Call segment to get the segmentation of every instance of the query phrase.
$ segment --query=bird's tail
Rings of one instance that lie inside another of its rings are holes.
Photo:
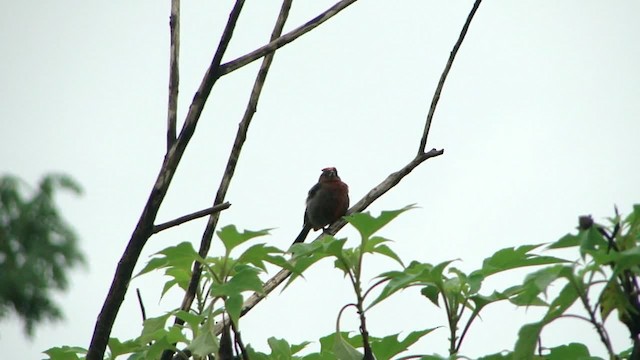
[[[293,244],[297,243],[304,242],[309,233],[311,229],[311,227],[307,225],[305,225],[297,237],[294,241]]]

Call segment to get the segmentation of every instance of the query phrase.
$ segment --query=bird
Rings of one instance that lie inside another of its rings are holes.
[[[332,223],[345,215],[349,206],[348,185],[341,180],[335,167],[328,167],[323,169],[318,181],[309,191],[306,201],[306,209],[304,215],[303,227],[293,244],[303,242],[306,238],[311,229],[318,230]]]

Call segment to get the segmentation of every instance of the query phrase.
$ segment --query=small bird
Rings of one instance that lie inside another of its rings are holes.
[[[306,207],[303,228],[298,236],[293,243],[303,242],[306,238],[311,229],[318,230],[330,224],[344,216],[349,206],[348,186],[339,178],[336,168],[332,167],[323,169],[318,181],[309,191],[306,201]]]

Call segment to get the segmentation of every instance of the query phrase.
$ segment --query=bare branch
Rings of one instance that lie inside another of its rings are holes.
[[[225,75],[246,65],[264,56],[273,52],[283,46],[295,40],[302,35],[312,30],[335,15],[358,0],[343,0],[338,2],[328,9],[303,25],[282,36],[274,38],[267,44],[245,55],[221,65],[219,76]]]
[[[148,239],[152,234],[154,221],[182,156],[193,134],[211,89],[219,77],[216,74],[222,58],[230,40],[242,6],[245,0],[237,0],[235,5],[231,12],[216,52],[190,107],[181,131],[174,146],[170,148],[165,157],[155,183],[125,250],[119,262],[109,291],[95,325],[91,342],[86,355],[86,360],[102,360],[116,316],[122,303],[134,269],[142,250]]]
[[[433,149],[428,152],[422,154],[418,154],[414,159],[398,171],[391,174],[382,182],[370,190],[367,194],[348,210],[347,214],[359,212],[364,210],[377,199],[396,185],[407,175],[423,162],[429,159],[443,154],[445,150],[439,150]],[[288,278],[291,274],[290,270],[283,269],[265,283],[263,293],[255,293],[248,298],[245,302],[241,314],[243,315],[247,313],[278,286]],[[346,225],[346,220],[340,219],[332,224],[326,232],[333,235]],[[217,324],[214,330],[216,334],[219,334],[224,324],[221,323]],[[322,233],[316,240],[325,235]]]
[[[159,232],[195,219],[199,218],[228,209],[232,205],[228,202],[226,202],[221,204],[189,214],[161,224],[154,226],[152,233],[155,234]]]
[[[264,57],[264,58],[255,80],[253,88],[243,117],[239,125],[235,140],[218,190],[214,201],[214,205],[221,204],[225,197],[235,170],[248,130],[250,124],[256,111],[258,101],[274,56],[273,52]],[[188,311],[193,303],[200,279],[202,265],[198,262],[194,262],[191,280],[183,298],[181,307],[184,311]],[[215,229],[219,218],[219,213],[215,213],[210,216],[202,237],[199,252],[202,257],[206,257],[210,248],[213,235]],[[292,0],[284,0],[270,39],[278,38],[282,31],[290,10]],[[163,360],[171,359],[173,355],[173,351],[169,349],[164,351],[161,358]],[[183,320],[176,317],[174,324],[184,324]]]
[[[465,37],[471,22],[482,0],[476,0],[468,16],[457,41],[454,46],[440,79],[434,94],[432,100],[425,124],[425,126],[419,148],[418,153],[424,153],[426,147],[427,139],[432,121],[444,84],[445,81],[451,68],[456,55]]]
[[[180,32],[180,0],[171,0],[170,30],[170,62],[168,106],[167,125],[167,153],[174,144],[176,139],[177,105],[178,100],[179,78],[179,64]]]
[[[246,139],[247,132],[256,110],[257,105],[274,53],[272,53],[264,58],[253,87],[250,98],[243,117],[239,125],[235,140],[217,193],[213,204],[219,204],[224,200],[237,165],[243,145]],[[193,301],[196,289],[199,282],[201,271],[201,264],[195,261],[191,281],[183,300],[181,308],[187,312]],[[210,217],[202,237],[199,253],[202,257],[206,257],[210,247],[213,235],[220,214],[216,213]],[[282,29],[287,18],[291,3],[291,0],[285,0],[273,31],[272,38],[279,36]],[[176,318],[176,321],[181,322],[180,318]]]

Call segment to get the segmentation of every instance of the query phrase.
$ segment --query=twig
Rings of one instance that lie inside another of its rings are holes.
[[[235,140],[227,162],[226,168],[214,201],[215,205],[223,202],[236,168],[244,142],[245,142],[249,126],[255,113],[257,105],[268,71],[273,59],[273,53],[265,57],[255,80],[251,95],[242,120],[239,125]],[[195,261],[193,269],[191,281],[183,299],[182,309],[186,311],[189,309],[193,301],[196,289],[198,285],[201,273],[201,264]],[[218,213],[211,214],[201,240],[199,253],[202,257],[206,257],[210,247],[213,234],[219,218]],[[281,32],[288,15],[292,0],[284,0],[282,7],[271,37],[276,39]],[[176,317],[176,323],[180,324],[181,320]]]
[[[212,61],[198,89],[190,106],[181,131],[174,145],[168,151],[141,215],[124,252],[119,262],[109,291],[95,325],[93,335],[86,356],[86,360],[102,360],[116,316],[122,303],[134,269],[142,250],[148,239],[152,234],[153,224],[181,158],[193,134],[211,89],[219,77],[217,73],[222,58],[230,40],[244,0],[238,0],[231,13]]]
[[[482,0],[476,0],[468,16],[457,41],[454,46],[440,79],[432,99],[430,107],[425,124],[425,126],[419,148],[418,153],[423,153],[426,147],[427,139],[432,121],[443,87],[456,55],[465,37],[471,22]]]
[[[281,47],[295,40],[302,35],[312,30],[332,17],[336,15],[350,5],[358,0],[343,0],[338,2],[328,9],[303,25],[282,36],[274,38],[267,44],[245,55],[221,65],[219,76],[223,76],[248,64],[268,54],[272,53]]]
[[[199,218],[228,209],[232,205],[228,202],[226,202],[221,204],[189,214],[161,224],[154,226],[152,233],[155,234],[159,232],[195,219]]]
[[[234,143],[220,184],[214,200],[214,206],[223,202],[236,168],[244,142],[245,142],[249,126],[256,111],[258,101],[274,56],[274,52],[264,57],[264,58],[255,80],[253,88],[243,117],[240,122]],[[188,311],[193,303],[199,284],[201,275],[201,264],[194,261],[192,274],[189,285],[183,299],[181,306],[183,310]],[[215,213],[210,216],[207,224],[202,236],[199,253],[202,257],[206,257],[210,248],[213,236],[219,217],[219,213]],[[278,17],[270,38],[275,39],[279,37],[286,21],[291,6],[292,0],[284,0]],[[174,351],[166,349],[161,358],[163,360],[171,359]],[[176,316],[174,323],[180,325],[185,322]],[[229,321],[225,319],[221,322],[227,324]]]
[[[141,311],[142,316],[142,320],[145,321],[146,319],[146,314],[145,309],[139,288],[136,289],[137,296]]]
[[[419,154],[405,166],[396,172],[392,173],[383,181],[372,189],[361,199],[348,210],[347,214],[364,211],[369,205],[396,185],[407,175],[419,165],[428,159],[442,155],[445,151],[433,149],[423,154]],[[241,315],[246,314],[279,285],[287,279],[291,274],[290,270],[282,269],[264,284],[263,293],[255,293],[248,298],[243,305]],[[340,219],[335,222],[322,234],[320,234],[316,240],[328,233],[333,235],[347,224],[344,220]],[[222,323],[217,323],[213,331],[218,335],[222,327]]]
[[[176,138],[177,107],[179,86],[179,69],[180,27],[180,0],[171,0],[170,30],[170,61],[169,84],[168,104],[167,125],[167,154],[175,142]]]

